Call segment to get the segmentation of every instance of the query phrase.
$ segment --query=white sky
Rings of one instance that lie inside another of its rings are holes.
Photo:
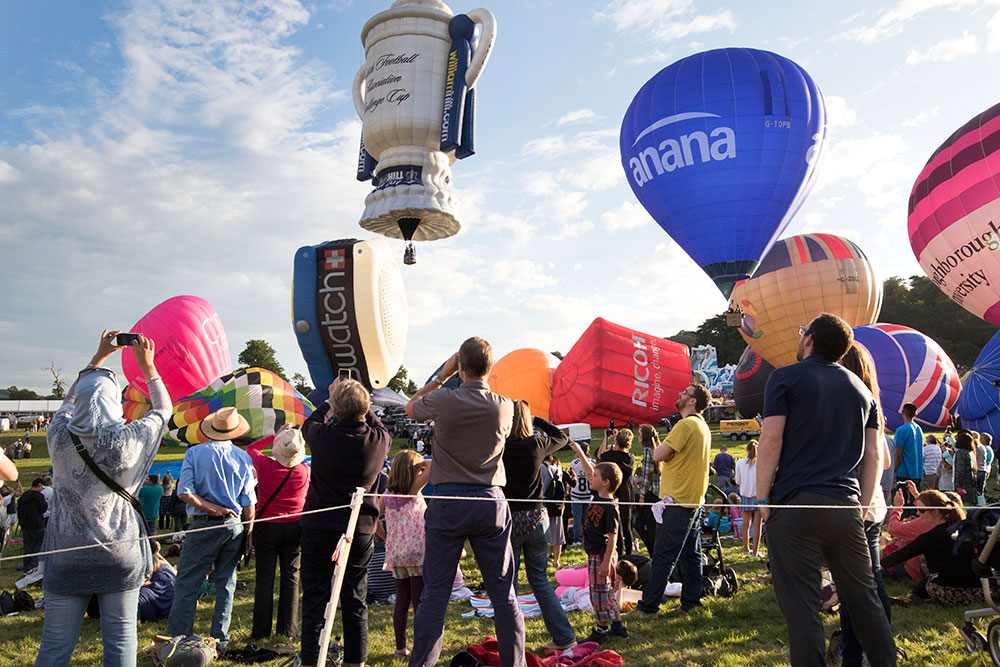
[[[233,361],[250,337],[271,341],[288,373],[306,370],[292,331],[289,303],[293,253],[297,247],[349,236],[370,237],[357,224],[369,186],[354,179],[360,125],[350,100],[350,84],[364,57],[359,34],[365,21],[390,1],[186,0],[74,3],[0,3],[0,304],[0,384],[50,391],[49,359],[70,376],[89,360],[102,327],[127,328],[155,304],[177,294],[197,294],[215,305],[228,332]],[[957,127],[998,101],[1000,3],[996,0],[901,0],[895,4],[846,1],[722,3],[687,0],[493,0],[499,37],[478,88],[477,154],[452,168],[464,228],[455,238],[418,246],[419,263],[403,270],[410,306],[409,340],[404,362],[419,383],[470,334],[491,339],[499,356],[521,346],[566,352],[597,315],[659,336],[694,327],[727,305],[712,283],[639,206],[624,180],[617,149],[620,121],[636,90],[660,69],[683,56],[715,47],[746,46],[776,51],[806,67],[825,94],[832,129],[818,184],[785,234],[825,231],[844,235],[862,245],[882,276],[920,274],[906,235],[906,203],[914,179],[931,152]],[[454,12],[469,11],[479,4],[451,2]]]

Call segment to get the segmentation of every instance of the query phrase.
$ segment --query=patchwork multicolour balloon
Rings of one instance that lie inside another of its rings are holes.
[[[287,423],[301,425],[314,409],[313,405],[294,388],[273,372],[260,368],[247,368],[221,377],[202,390],[175,402],[172,415],[167,424],[168,436],[183,443],[196,444],[209,440],[199,430],[200,422],[214,412],[225,407],[234,407],[250,423],[251,431],[244,437],[251,440],[274,434],[279,427]]]
[[[775,368],[795,363],[799,337],[798,326],[804,326],[821,313],[831,313],[840,316],[853,327],[876,322],[880,311],[883,292],[882,285],[864,252],[849,239],[830,234],[804,234],[779,240],[770,250],[751,279],[738,283],[730,300],[744,312],[740,334],[751,347]]]
[[[942,428],[948,424],[950,411],[955,405],[961,390],[960,378],[953,363],[938,343],[924,334],[911,328],[899,325],[878,323],[854,328],[854,339],[870,353],[875,364],[881,402],[887,429],[893,431],[902,425],[901,409],[905,403],[913,403],[917,409],[915,421],[923,425]]]
[[[826,131],[825,104],[820,90],[802,67],[776,53],[748,48],[724,48],[691,55],[661,70],[639,90],[625,114],[620,131],[620,155],[627,179],[638,200],[663,229],[679,244],[728,297],[736,283],[751,276],[766,252],[803,203],[812,186]]]
[[[1000,331],[984,346],[973,366],[964,379],[964,383],[954,410],[961,418],[963,427],[1000,436],[1000,394],[995,383],[1000,381]]]
[[[128,384],[122,394],[123,414],[126,422],[129,422],[140,419],[151,409],[151,405],[150,400],[134,387]]]
[[[969,121],[955,132],[935,151],[918,176],[911,193],[909,203],[908,230],[912,249],[925,273],[953,300],[970,312],[994,325],[1000,326],[1000,217],[1000,103]]]

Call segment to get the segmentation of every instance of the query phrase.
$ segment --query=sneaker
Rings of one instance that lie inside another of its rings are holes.
[[[567,643],[563,644],[556,643],[554,640],[551,640],[544,645],[544,650],[549,650],[564,651],[577,646],[577,642],[575,639]]]
[[[624,639],[628,639],[629,635],[626,627],[623,623],[619,622],[613,622],[610,628],[609,633],[610,637],[618,637]]]
[[[602,645],[609,640],[609,631],[595,626],[590,634],[584,641],[583,643],[592,642]]]
[[[37,583],[43,579],[43,568],[39,566],[27,572],[15,582],[15,587],[18,589],[23,589],[30,585]]]
[[[622,615],[622,619],[626,621],[639,621],[648,620],[656,618],[657,614],[656,612],[648,612],[636,607],[635,609]]]

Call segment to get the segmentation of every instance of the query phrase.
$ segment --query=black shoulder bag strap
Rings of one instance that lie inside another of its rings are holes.
[[[271,502],[277,495],[292,475],[295,468],[291,468],[275,490],[256,514],[257,517],[262,516]]]
[[[128,502],[139,515],[140,532],[143,537],[148,536],[145,518],[141,505],[138,499],[126,490],[98,467],[89,454],[80,439],[75,434],[70,433],[75,449],[89,468],[106,486]]]

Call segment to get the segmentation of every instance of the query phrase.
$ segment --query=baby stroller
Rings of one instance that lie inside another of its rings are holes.
[[[969,610],[964,613],[965,625],[959,629],[969,653],[988,651],[994,665],[1000,666],[1000,618],[993,619],[990,623],[985,637],[977,630],[973,622],[976,619],[1000,614],[1000,607],[993,597],[991,587],[1000,584],[998,573],[1000,566],[1000,549],[996,548],[1000,533],[1000,505],[996,504],[970,511],[966,519],[958,523],[955,548],[956,552],[965,543],[972,543],[978,556],[971,563],[973,572],[980,576],[984,595],[988,608]]]
[[[713,527],[703,523],[701,538],[701,548],[704,560],[703,569],[703,590],[707,593],[724,597],[731,597],[737,592],[739,583],[735,570],[731,567],[727,567],[724,558],[721,540],[717,526]],[[721,499],[724,504],[728,504],[728,496],[722,489],[710,483],[706,492],[705,501],[705,508],[711,507],[715,501]]]

